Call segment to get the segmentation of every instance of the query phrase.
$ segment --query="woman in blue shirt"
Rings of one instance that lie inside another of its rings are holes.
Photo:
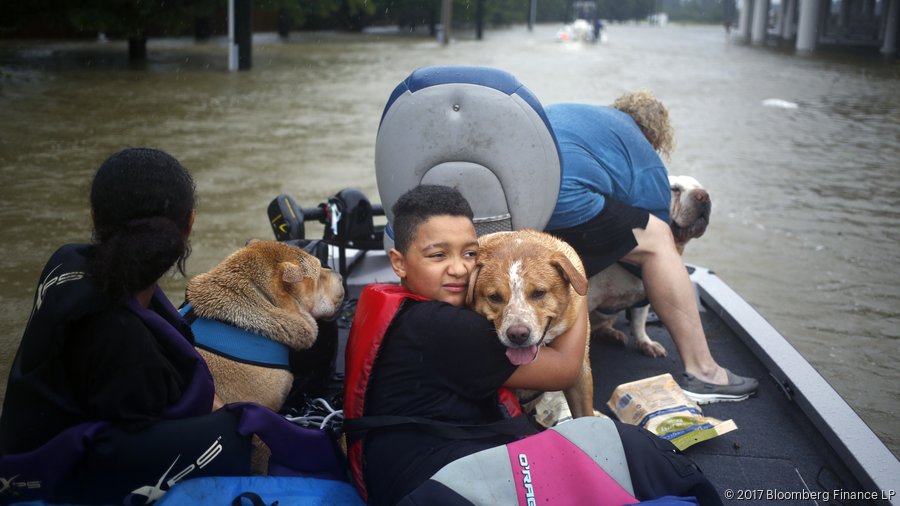
[[[711,355],[701,323],[692,285],[676,247],[669,223],[670,190],[667,170],[658,153],[668,156],[673,148],[673,137],[666,107],[649,92],[641,91],[623,95],[610,107],[568,103],[546,106],[545,111],[559,143],[563,172],[559,199],[546,230],[570,243],[581,256],[589,277],[618,261],[639,267],[649,300],[671,334],[685,365],[682,387],[693,398],[701,402],[736,401],[745,399],[756,390],[758,383],[755,379],[738,376],[719,365]]]

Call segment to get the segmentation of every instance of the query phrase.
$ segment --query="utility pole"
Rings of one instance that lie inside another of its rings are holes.
[[[228,58],[228,71],[241,70],[249,70],[252,66],[252,0],[228,0],[228,7],[229,22],[228,45],[229,49]]]
[[[477,0],[476,5],[476,40],[482,40],[483,38],[484,0]]]
[[[441,42],[444,45],[448,45],[451,36],[452,16],[452,0],[442,0],[442,16],[441,14],[443,33],[443,38]]]
[[[528,30],[531,31],[533,30],[533,27],[536,21],[537,0],[531,0],[529,16],[528,21]]]

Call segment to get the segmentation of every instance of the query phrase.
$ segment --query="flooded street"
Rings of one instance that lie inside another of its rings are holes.
[[[287,44],[271,36],[257,36],[251,72],[227,73],[225,43],[194,44],[191,40],[150,41],[148,64],[130,68],[124,43],[64,43],[20,45],[0,40],[0,229],[4,234],[0,259],[0,393],[28,315],[37,278],[48,256],[62,243],[89,241],[88,186],[94,171],[109,154],[127,146],[154,146],[172,153],[195,175],[199,197],[188,276],[205,271],[250,238],[272,238],[265,209],[274,196],[287,191],[303,206],[314,206],[342,188],[356,187],[377,201],[373,162],[375,136],[383,107],[392,89],[416,67],[437,64],[493,65],[515,74],[544,104],[573,100],[607,105],[625,91],[647,87],[669,106],[677,144],[668,170],[697,177],[710,192],[714,205],[707,235],[687,246],[685,261],[712,268],[783,334],[847,400],[896,454],[900,454],[900,164],[900,62],[846,53],[799,56],[779,50],[727,43],[721,27],[609,26],[607,43],[598,46],[556,43],[557,25],[542,25],[529,32],[523,27],[487,31],[483,42],[464,37],[445,48],[430,39],[396,36],[295,33]],[[164,285],[170,297],[180,304],[185,280],[173,278]]]

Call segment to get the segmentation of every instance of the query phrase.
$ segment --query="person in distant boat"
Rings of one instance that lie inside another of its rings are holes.
[[[467,286],[477,258],[478,244],[470,205],[457,189],[438,185],[421,185],[403,194],[393,207],[394,248],[390,250],[390,261],[402,285],[371,285],[360,296],[347,347],[347,378],[344,401],[344,430],[349,439],[351,464],[357,484],[371,505],[470,504],[471,480],[435,482],[434,474],[455,461],[514,442],[535,432],[524,416],[510,417],[497,396],[501,387],[561,390],[575,382],[585,357],[585,318],[545,347],[532,363],[517,366],[510,362],[491,322],[464,306]],[[722,504],[714,487],[690,460],[675,452],[673,445],[638,427],[610,422],[609,430],[615,441],[621,440],[634,487],[632,495],[641,501],[667,495],[696,496],[702,504]],[[462,461],[461,468],[478,469],[476,480],[503,482],[502,466],[492,468]],[[600,468],[593,463],[586,475],[592,481],[600,478]],[[568,423],[583,430],[593,417],[585,417]],[[542,444],[541,449],[557,457],[571,455]],[[494,496],[476,504],[504,502]],[[509,459],[504,452],[500,460],[509,470]],[[605,490],[612,493],[618,484]]]
[[[598,17],[593,20],[593,41],[598,43],[603,41],[601,39],[602,37],[602,33],[605,27],[603,22],[601,18]]]
[[[10,372],[0,423],[0,473],[16,500],[40,500],[84,504],[125,504],[154,502],[179,480],[204,476],[250,475],[251,436],[256,434],[271,447],[294,448],[275,458],[279,474],[298,476],[306,473],[345,480],[337,449],[326,433],[298,427],[273,411],[252,403],[235,403],[219,408],[210,371],[195,349],[192,331],[157,285],[161,277],[175,266],[183,275],[194,217],[195,187],[190,173],[172,156],[156,149],[130,148],[111,155],[97,171],[89,191],[94,243],[64,245],[51,256],[39,279],[33,309]]]
[[[589,278],[617,261],[639,267],[650,303],[672,336],[684,363],[685,371],[680,383],[688,395],[700,402],[735,401],[745,399],[758,388],[758,380],[739,376],[720,366],[710,352],[701,323],[692,285],[676,247],[668,221],[671,196],[667,170],[659,154],[668,158],[674,146],[673,134],[666,106],[647,91],[637,91],[620,96],[611,107],[572,103],[550,104],[544,109],[560,147],[562,163],[562,180],[557,204],[545,230],[571,244],[581,257]]]

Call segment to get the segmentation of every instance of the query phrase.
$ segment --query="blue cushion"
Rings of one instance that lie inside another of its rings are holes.
[[[365,504],[353,486],[348,482],[302,477],[244,476],[240,477],[211,477],[191,479],[177,484],[164,495],[156,504],[160,506],[192,506],[200,504],[232,504],[233,500],[243,493],[253,493],[259,496],[266,505],[273,504],[276,500],[280,505],[299,504],[314,506],[335,505],[364,506]]]

